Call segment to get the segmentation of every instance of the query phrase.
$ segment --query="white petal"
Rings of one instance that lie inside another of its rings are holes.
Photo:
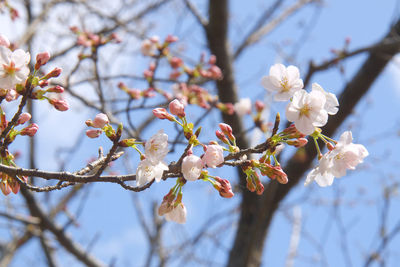
[[[298,120],[296,121],[295,122],[295,127],[302,133],[306,135],[308,135],[312,134],[315,130],[315,126],[313,126],[312,121],[311,121],[305,116],[300,116]]]
[[[299,79],[300,77],[299,69],[295,66],[292,65],[288,66],[286,70],[287,70],[288,77],[287,77],[289,81],[291,81]]]
[[[324,172],[323,174],[319,173],[316,175],[315,180],[319,186],[324,187],[332,185],[334,180],[334,175],[328,172]]]
[[[286,73],[286,69],[284,65],[279,63],[278,64],[274,64],[270,69],[270,76],[274,76],[279,80],[281,80],[283,76],[284,77]]]

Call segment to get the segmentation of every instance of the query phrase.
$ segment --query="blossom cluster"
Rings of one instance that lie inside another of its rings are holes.
[[[44,72],[42,68],[50,59],[50,55],[47,51],[37,54],[32,74],[29,65],[31,58],[30,53],[18,48],[8,40],[6,36],[0,34],[0,104],[4,100],[11,102],[20,99],[19,110],[13,115],[13,119],[8,120],[5,110],[0,106],[0,131],[2,138],[2,151],[0,159],[2,164],[15,167],[14,156],[8,151],[8,147],[15,139],[19,135],[33,137],[40,127],[34,122],[21,129],[16,128],[31,120],[31,114],[22,111],[27,102],[27,98],[35,100],[46,100],[56,109],[60,111],[66,111],[69,107],[66,101],[54,96],[63,93],[64,89],[60,85],[50,86],[49,80],[58,76],[62,73],[60,68],[56,68],[41,76],[38,71]],[[0,187],[5,196],[11,192],[18,193],[21,180],[26,182],[26,177],[12,177],[4,173],[0,173]],[[21,100],[20,96],[23,96]]]
[[[328,120],[328,115],[335,115],[338,111],[339,102],[334,94],[327,92],[317,83],[312,83],[312,91],[308,92],[303,89],[303,82],[300,76],[298,68],[294,66],[290,66],[286,67],[281,64],[275,64],[270,69],[269,75],[262,77],[262,84],[267,90],[275,93],[274,98],[277,101],[290,101],[286,108],[286,116],[289,122],[294,122],[295,128],[305,135],[311,135],[315,142],[319,156],[319,165],[308,174],[305,184],[305,186],[315,180],[319,186],[328,186],[333,183],[334,177],[338,178],[345,175],[347,169],[353,170],[369,154],[367,150],[362,144],[352,144],[352,132],[346,131],[341,135],[339,143],[321,133],[321,129],[317,128],[325,125]],[[325,143],[329,151],[322,156],[317,141],[319,138]]]

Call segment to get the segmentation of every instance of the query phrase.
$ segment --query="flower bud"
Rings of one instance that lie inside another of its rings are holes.
[[[23,136],[27,135],[28,136],[33,137],[36,133],[39,127],[36,123],[33,123],[31,124],[25,128],[21,130],[20,134]]]
[[[118,145],[122,147],[130,147],[135,145],[136,143],[136,139],[132,138],[128,139],[124,139],[120,141],[119,141]]]
[[[17,123],[17,125],[19,125],[23,124],[31,119],[31,115],[28,113],[22,113],[19,117]]]
[[[181,58],[176,57],[172,57],[169,61],[171,67],[175,69],[180,68],[178,67],[182,66],[183,62]]]
[[[61,74],[62,70],[62,69],[57,67],[43,77],[45,81],[46,80],[52,78],[57,77]]]
[[[172,114],[178,116],[180,118],[185,117],[185,113],[184,109],[185,107],[178,99],[174,99],[176,100],[171,101],[169,105],[169,109]]]
[[[57,110],[62,111],[66,111],[70,108],[69,107],[68,103],[64,100],[53,99],[49,99],[50,104],[54,106]]]
[[[223,143],[228,144],[229,144],[229,141],[223,132],[219,130],[216,130],[215,135],[216,133],[217,138],[221,140]]]
[[[57,86],[47,89],[47,92],[59,93],[63,93],[64,92],[64,88],[58,85]]]
[[[210,78],[215,79],[215,80],[222,79],[223,76],[222,73],[221,69],[218,66],[214,65],[212,66],[211,66],[209,70],[208,70],[210,74]]]
[[[223,179],[219,177],[215,177],[216,182],[214,185],[214,186],[219,192],[220,196],[226,198],[230,198],[234,196],[234,194],[231,188],[230,182],[226,179]]]
[[[165,40],[165,42],[169,43],[173,43],[178,41],[178,37],[172,35],[168,35]]]
[[[292,140],[288,140],[286,143],[289,145],[296,146],[294,147],[299,148],[305,146],[308,142],[309,141],[305,138],[297,138],[299,139]]]
[[[0,188],[3,194],[7,196],[7,195],[11,193],[12,189],[11,188],[6,181],[2,180],[4,181],[0,181]],[[4,176],[4,175],[5,174],[1,175]]]
[[[171,121],[174,121],[175,119],[172,115],[167,112],[166,109],[162,108],[157,108],[153,109],[153,115],[160,119],[167,119]]]
[[[49,52],[41,52],[43,53],[39,53],[36,57],[36,59],[35,70],[41,69],[40,68],[40,67],[46,64],[50,58],[50,56]]]
[[[102,113],[100,113],[96,115],[93,121],[92,127],[96,128],[100,128],[100,129],[104,127],[105,125],[109,123],[109,120],[106,114]]]
[[[255,107],[257,112],[259,113],[263,111],[265,107],[265,105],[262,101],[258,100],[256,100],[255,103]]]
[[[86,131],[86,135],[90,138],[96,138],[100,136],[102,132],[102,130],[95,129],[91,129]]]

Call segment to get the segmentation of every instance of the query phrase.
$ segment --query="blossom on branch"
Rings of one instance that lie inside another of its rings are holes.
[[[164,170],[168,170],[168,166],[163,162],[161,161],[155,164],[148,159],[141,160],[137,168],[136,175],[136,184],[139,188],[140,187],[153,180],[154,179],[158,182],[161,180]]]
[[[352,133],[349,131],[345,131],[341,136],[339,141],[335,147],[330,151],[325,154],[320,160],[320,164],[309,173],[306,178],[305,185],[309,184],[315,180],[319,186],[323,187],[332,185],[334,178],[339,178],[345,175],[347,169],[354,170],[358,164],[363,162],[363,159],[369,155],[368,151],[364,146],[360,144],[356,144],[352,143]]]
[[[154,164],[158,163],[158,162],[163,160],[168,153],[169,152],[168,145],[168,135],[164,133],[164,131],[163,130],[159,130],[156,134],[151,137],[145,144],[145,154],[147,159]]]
[[[182,172],[185,179],[191,181],[195,181],[200,177],[203,166],[203,163],[200,157],[197,156],[192,154],[183,158],[182,165]]]
[[[30,59],[30,53],[26,52],[21,49],[18,49],[12,52],[9,48],[0,45],[0,88],[7,89],[12,89],[16,84],[20,84],[24,82],[27,78],[29,74],[30,70],[29,70],[28,66]]]
[[[224,162],[223,151],[222,147],[219,145],[213,145],[215,144],[206,146],[206,150],[204,155],[202,159],[204,164],[212,168],[216,168],[216,167]]]
[[[274,101],[286,101],[290,99],[296,91],[300,90],[304,87],[302,79],[300,79],[300,75],[299,70],[297,67],[291,65],[286,68],[283,64],[274,64],[270,69],[269,75],[262,77],[261,82],[264,88],[271,92],[277,92],[274,96]]]
[[[168,212],[164,214],[166,220],[169,221],[173,221],[177,223],[182,224],[186,223],[186,216],[187,212],[186,208],[182,202],[179,203],[179,204],[173,207],[173,209]]]
[[[304,90],[300,90],[295,93],[292,100],[288,105],[286,109],[286,116],[289,121],[294,123],[296,128],[302,133],[306,135],[312,134],[315,130],[315,127],[320,127],[324,126],[327,122],[328,118],[328,114],[325,108],[326,99],[324,94],[319,91],[313,91],[309,93]]]
[[[335,115],[338,111],[338,109],[339,103],[335,94],[324,91],[324,89],[317,83],[313,83],[312,86],[312,91],[318,91],[324,94],[326,100],[324,108],[330,116],[331,115]]]
[[[241,98],[240,101],[234,104],[234,109],[236,113],[240,116],[246,115],[251,113],[251,102],[250,98]]]

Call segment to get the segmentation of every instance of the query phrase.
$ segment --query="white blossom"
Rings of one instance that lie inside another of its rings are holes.
[[[326,99],[324,94],[318,91],[313,91],[308,94],[305,90],[301,90],[294,93],[292,101],[288,105],[286,109],[286,116],[289,121],[294,122],[296,128],[302,133],[306,135],[312,134],[315,130],[315,127],[321,127],[325,125],[328,119],[328,114],[324,107],[326,102]]]
[[[208,144],[207,149],[202,159],[204,164],[205,164],[209,167],[214,168],[224,162],[223,151],[222,147],[219,145],[209,145]]]
[[[4,46],[0,46],[0,88],[5,89],[12,89],[17,84],[24,82],[28,76],[30,71],[27,65],[29,64],[30,58],[30,54],[26,52],[21,49],[19,49],[12,51],[8,48]]]
[[[338,111],[338,109],[339,103],[335,94],[324,91],[324,89],[317,83],[313,83],[312,86],[312,91],[319,91],[325,95],[326,100],[324,108],[330,116],[331,115],[335,115]]]
[[[166,220],[169,221],[173,221],[177,223],[182,224],[186,223],[186,215],[187,213],[186,208],[183,203],[179,203],[179,204],[172,209],[172,210],[167,213],[164,214]]]
[[[185,179],[190,181],[194,181],[198,179],[201,173],[203,167],[203,163],[200,157],[199,157],[195,155],[190,155],[183,158],[182,165],[182,172]]]
[[[168,149],[168,135],[163,132],[163,130],[159,130],[156,134],[151,137],[145,144],[145,152],[146,158],[150,160],[154,164],[159,163],[157,162],[162,161],[167,154],[169,150]]]
[[[252,113],[251,112],[251,102],[250,98],[241,98],[240,101],[234,104],[234,109],[236,113],[240,116],[241,116]]]
[[[168,166],[163,162],[161,161],[155,164],[153,163],[148,159],[143,159],[145,160],[140,161],[136,171],[136,183],[139,187],[155,179],[157,183],[158,182],[160,181],[162,177],[163,171],[168,170]]]
[[[339,178],[345,175],[347,169],[354,170],[357,165],[363,162],[363,159],[369,155],[368,151],[364,146],[360,144],[356,144],[352,143],[352,133],[349,131],[345,131],[341,136],[337,144],[334,149],[328,152],[321,158],[319,166],[313,169],[307,176],[305,184],[306,186],[314,180],[322,187],[331,185],[333,183],[334,177]]]
[[[277,93],[273,96],[275,101],[286,101],[290,99],[296,91],[300,90],[304,87],[303,82],[300,76],[299,70],[296,66],[291,65],[286,68],[283,64],[275,64],[270,68],[269,75],[262,77],[261,83],[266,90]]]

